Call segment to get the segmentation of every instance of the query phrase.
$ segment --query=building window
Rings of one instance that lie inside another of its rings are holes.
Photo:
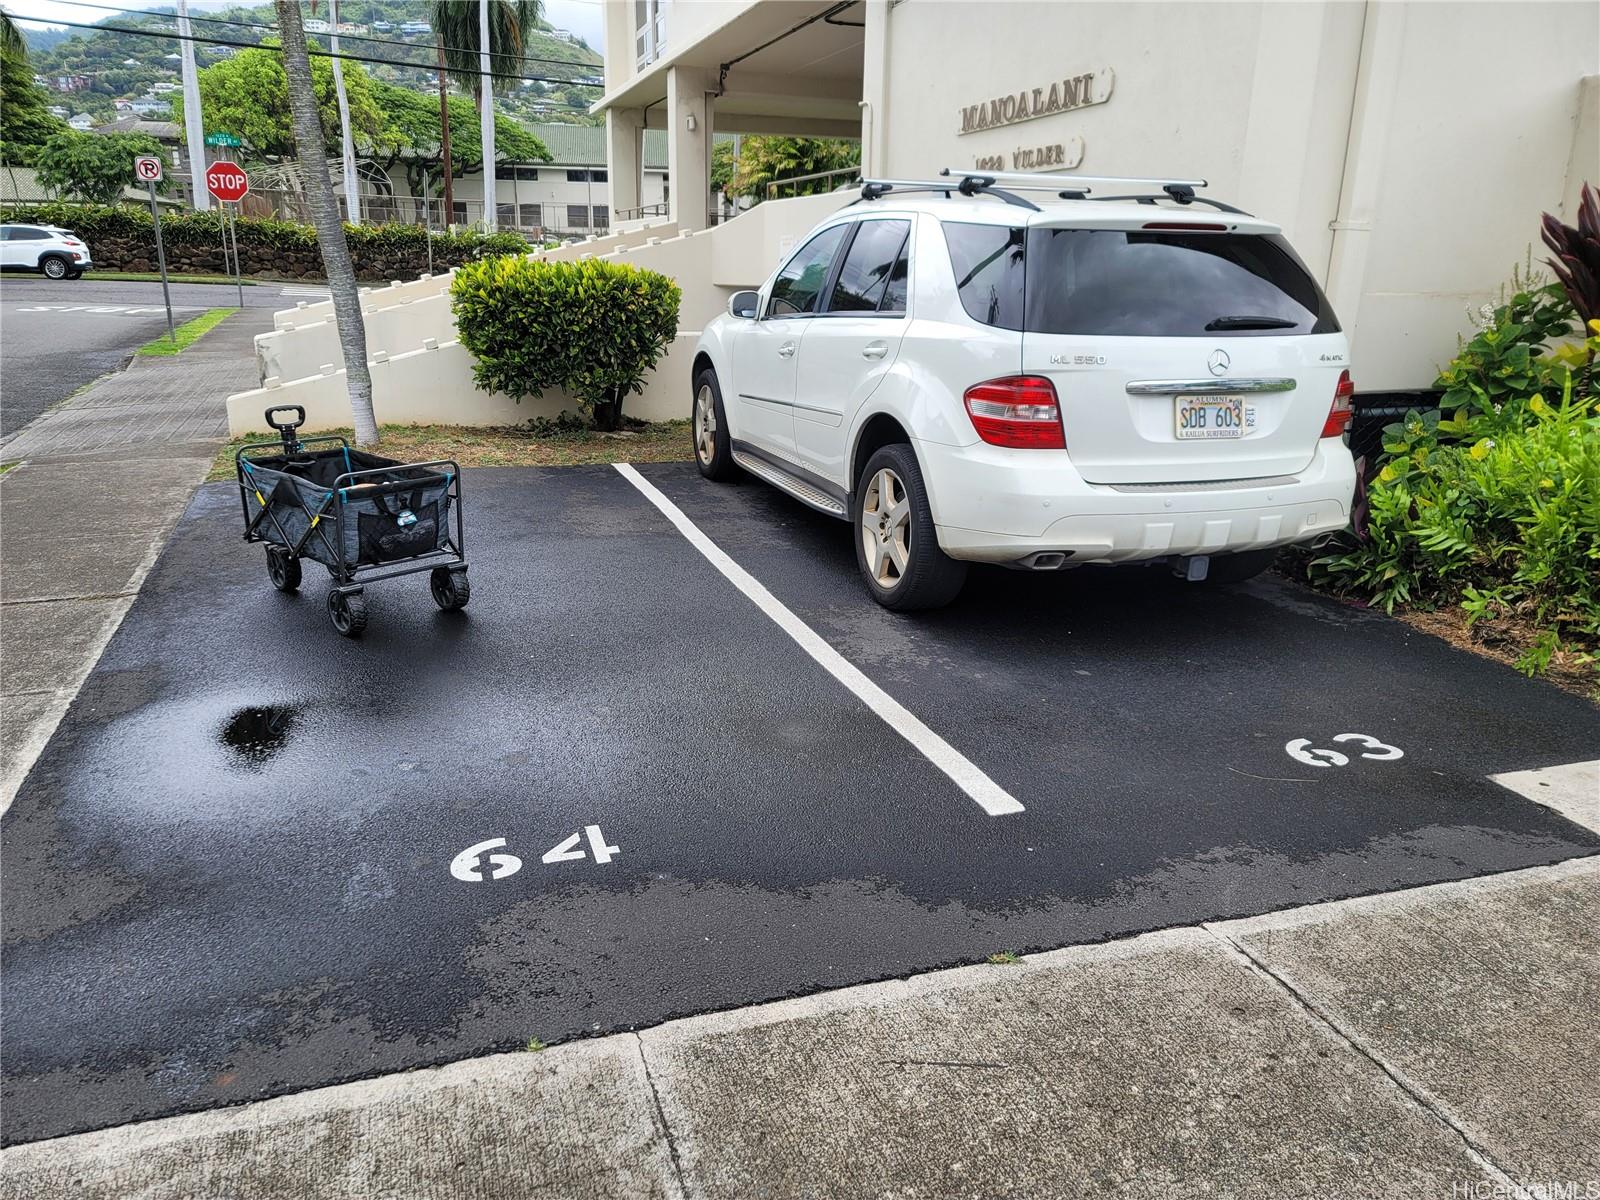
[[[541,205],[524,203],[520,205],[521,217],[520,223],[523,228],[539,228],[542,222]]]
[[[566,174],[567,182],[590,182],[590,172],[586,169],[567,169]]]
[[[497,225],[510,226],[516,224],[516,206],[512,203],[496,203],[496,210]]]
[[[669,0],[634,0],[636,65],[639,70],[660,58],[666,39],[666,11]]]
[[[595,228],[600,229],[609,228],[609,208],[605,205],[595,205],[593,209],[593,223]]]
[[[499,163],[496,167],[496,178],[500,180],[537,181],[539,177],[538,168],[519,164]]]
[[[567,209],[567,227],[573,229],[588,228],[588,213],[587,206],[580,204],[568,204]]]
[[[452,223],[461,223],[463,224],[467,222],[467,205],[465,201],[452,201]]]
[[[590,170],[590,182],[608,182],[608,171],[605,169]]]

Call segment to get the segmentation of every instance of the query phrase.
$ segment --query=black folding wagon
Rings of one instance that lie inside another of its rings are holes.
[[[367,582],[429,571],[432,596],[442,610],[458,610],[468,603],[470,592],[464,549],[459,466],[449,459],[406,464],[353,449],[337,434],[298,438],[306,414],[300,405],[268,407],[264,418],[281,440],[248,444],[236,453],[236,469],[245,523],[244,540],[266,543],[268,574],[275,589],[297,591],[302,579],[301,559],[310,558],[326,566],[333,580],[326,604],[336,630],[346,637],[359,637],[369,620],[363,588]],[[294,412],[293,421],[275,421],[275,414]]]

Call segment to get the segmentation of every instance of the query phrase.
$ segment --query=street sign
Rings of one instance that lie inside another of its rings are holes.
[[[135,171],[136,177],[140,182],[147,183],[160,182],[163,178],[164,170],[162,161],[159,157],[151,156],[138,156],[135,161]]]
[[[205,179],[208,191],[220,201],[227,202],[238,202],[249,192],[249,185],[246,173],[235,163],[225,160],[220,160],[210,165],[205,174]]]
[[[225,131],[218,131],[204,135],[205,144],[211,146],[240,147],[242,143],[241,139],[234,135]]]

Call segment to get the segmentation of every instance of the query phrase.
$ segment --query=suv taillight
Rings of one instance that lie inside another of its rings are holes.
[[[1056,390],[1048,378],[1024,375],[1001,378],[974,385],[964,393],[964,403],[977,433],[984,442],[1003,447],[1065,449],[1064,431]]]
[[[1337,386],[1333,402],[1321,434],[1323,438],[1343,436],[1351,422],[1353,417],[1352,399],[1354,387],[1347,369],[1341,373]]]

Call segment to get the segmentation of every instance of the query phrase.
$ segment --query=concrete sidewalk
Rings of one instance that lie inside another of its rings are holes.
[[[1435,1197],[1593,1194],[1600,1186],[1600,1082],[1592,1063],[1600,1035],[1600,857],[1044,954],[1016,964],[965,968],[678,1022],[644,1031],[341,1086],[248,1106],[17,1147],[7,1153],[4,1197],[284,1197],[1031,1197]]]
[[[230,317],[177,357],[140,358],[51,409],[0,445],[0,461],[20,463],[0,476],[0,782],[0,811],[4,810],[125,612],[226,435],[226,396],[258,384],[252,338],[272,326],[270,309],[247,309]]]

